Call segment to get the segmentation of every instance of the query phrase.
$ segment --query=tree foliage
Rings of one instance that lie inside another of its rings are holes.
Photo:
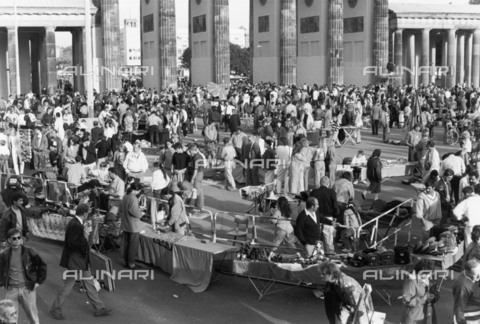
[[[250,56],[248,48],[242,48],[238,45],[230,43],[230,66],[231,72],[238,74],[248,75],[250,70]],[[187,69],[191,67],[191,61],[192,55],[190,47],[187,47],[180,58],[181,63],[181,67]]]

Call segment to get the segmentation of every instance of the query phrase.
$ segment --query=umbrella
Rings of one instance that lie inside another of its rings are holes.
[[[227,94],[226,90],[221,87],[221,86],[217,84],[212,82],[208,82],[207,85],[207,89],[210,94],[214,97],[219,97],[221,101],[222,100],[226,100],[227,98]]]

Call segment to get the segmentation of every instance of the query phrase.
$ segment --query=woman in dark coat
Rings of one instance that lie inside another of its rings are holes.
[[[381,190],[382,174],[382,164],[380,160],[381,150],[376,148],[367,162],[367,178],[370,183],[369,187],[367,188],[370,192],[374,194],[374,200],[377,200]],[[366,200],[367,189],[362,194],[362,198]]]

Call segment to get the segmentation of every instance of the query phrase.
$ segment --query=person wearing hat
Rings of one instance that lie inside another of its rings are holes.
[[[181,182],[177,182],[172,184],[171,191],[172,195],[169,200],[169,214],[164,224],[172,227],[173,232],[183,235],[185,235],[186,231],[186,226],[189,222],[187,215],[185,204],[183,199],[183,195],[185,187]]]
[[[63,273],[63,286],[53,302],[49,315],[58,320],[64,320],[65,318],[62,309],[63,304],[70,293],[77,279],[80,278],[87,292],[87,297],[90,303],[95,309],[94,316],[106,316],[111,313],[111,309],[108,309],[100,298],[95,286],[90,270],[89,249],[88,237],[91,231],[91,226],[84,226],[90,210],[89,206],[81,202],[77,207],[75,212],[75,216],[68,222],[65,233],[65,242],[60,262],[60,266],[70,270]]]
[[[123,249],[124,267],[131,269],[135,269],[140,268],[135,262],[138,250],[141,227],[141,218],[143,214],[140,209],[139,205],[139,201],[137,197],[142,188],[141,184],[137,182],[133,182],[127,190],[120,203],[118,215],[121,220],[121,229],[123,232]]]
[[[144,173],[148,170],[148,161],[145,155],[141,150],[140,142],[135,142],[133,149],[133,152],[129,152],[126,156],[123,164],[127,177],[130,176],[138,179],[143,180]]]

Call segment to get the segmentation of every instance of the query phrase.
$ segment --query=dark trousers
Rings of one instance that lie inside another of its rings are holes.
[[[360,179],[361,171],[362,171],[360,167],[354,167],[352,168],[353,170],[353,176],[354,180],[358,180]]]
[[[336,221],[341,224],[345,226],[344,213],[347,207],[347,204],[342,202],[337,202],[337,203],[339,210],[339,214]],[[335,238],[337,242],[341,242],[341,234],[344,228],[340,227],[337,227],[336,236]]]
[[[380,120],[372,120],[372,135],[378,135],[379,121]]]
[[[461,176],[454,175],[451,181],[451,185],[453,193],[453,195],[455,199],[455,203],[458,203],[459,201],[459,184],[461,177]]]
[[[127,232],[123,232],[123,249],[124,263],[128,266],[132,266],[135,264],[135,260],[137,255],[139,243],[140,234],[139,233]]]
[[[153,126],[149,126],[149,133],[150,141],[152,146],[159,145],[160,143],[160,131],[158,126],[156,125],[151,125]]]

